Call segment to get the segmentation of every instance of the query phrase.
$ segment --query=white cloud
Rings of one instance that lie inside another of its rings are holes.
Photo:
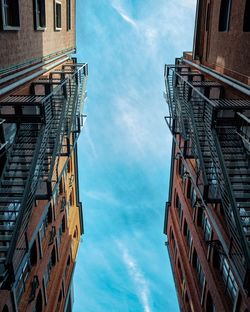
[[[152,311],[150,305],[150,294],[149,290],[148,283],[141,271],[136,261],[129,253],[128,249],[124,245],[121,241],[117,241],[118,248],[119,248],[122,254],[123,261],[128,271],[130,276],[134,283],[138,293],[139,298],[143,306],[144,312],[150,312]]]
[[[119,201],[111,192],[107,191],[89,190],[84,192],[85,196],[87,196],[89,198],[99,201],[107,203],[114,205],[118,205],[119,203]]]
[[[168,41],[174,43],[172,44],[177,48],[183,47],[183,39],[185,38],[186,26],[190,24],[189,21],[192,17],[197,0],[188,0],[164,1],[164,5],[162,5],[159,0],[159,4],[149,11],[145,18],[136,20],[137,19],[132,18],[125,0],[112,0],[111,4],[118,14],[137,31],[140,37],[144,38],[147,45],[150,50],[150,53],[154,52],[157,48],[161,46],[161,40],[167,40],[164,38],[168,38]]]
[[[137,28],[137,24],[135,20],[129,16],[128,12],[125,9],[121,4],[120,2],[113,0],[111,4],[112,6],[116,11],[122,18],[124,20],[132,26],[136,28]]]
[[[86,122],[84,126],[85,135],[87,143],[89,144],[91,153],[94,159],[97,159],[98,157],[98,156],[95,146],[94,142],[91,137],[89,129],[87,122]]]
[[[164,107],[159,99],[159,104],[150,106],[150,100],[146,97],[141,97],[140,93],[131,87],[124,97],[116,96],[113,100],[116,106],[114,111],[112,124],[115,124],[116,132],[112,137],[113,147],[116,152],[125,154],[139,161],[143,160],[147,162],[151,159],[156,159],[160,162],[166,162],[166,145],[171,142],[171,136],[168,132],[164,119]],[[159,128],[159,123],[163,124]]]

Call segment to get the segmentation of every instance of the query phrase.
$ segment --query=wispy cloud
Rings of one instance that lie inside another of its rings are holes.
[[[168,37],[168,41],[178,48],[183,45],[183,40],[185,37],[186,30],[185,25],[190,24],[190,19],[193,13],[197,0],[184,0],[168,1],[163,5],[160,4],[151,8],[147,15],[143,18],[137,19],[131,17],[128,6],[127,1],[123,0],[112,0],[111,5],[121,17],[121,18],[134,27],[138,34],[145,39],[145,42],[150,49],[150,53],[154,52],[161,44],[161,41]],[[154,17],[157,16],[157,19]]]
[[[113,205],[117,205],[119,204],[119,200],[115,197],[115,195],[108,191],[101,191],[95,190],[91,190],[89,191],[85,191],[84,194],[89,198],[94,200],[103,202],[108,203]]]
[[[115,0],[113,0],[111,3],[112,6],[121,17],[124,20],[132,26],[136,28],[137,28],[138,25],[137,24],[135,20],[131,17],[130,17],[128,13],[125,9],[121,4],[121,3]]]
[[[150,294],[149,290],[148,283],[141,271],[136,261],[131,255],[126,247],[121,241],[117,241],[118,248],[119,248],[122,253],[122,257],[127,269],[130,276],[134,283],[138,293],[139,297],[140,300],[143,306],[144,312],[150,312],[152,311],[150,305]]]
[[[94,142],[91,137],[87,121],[84,126],[85,135],[87,143],[89,144],[91,153],[93,158],[96,159],[98,158],[98,156]]]

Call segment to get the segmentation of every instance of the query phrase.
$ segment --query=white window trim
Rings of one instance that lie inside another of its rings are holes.
[[[18,12],[19,26],[15,26],[7,25],[5,19],[4,1],[5,0],[0,0],[1,5],[1,9],[2,25],[2,30],[9,31],[15,31],[20,30],[20,14],[19,5],[19,1],[17,0]]]
[[[54,0],[54,27],[55,31],[58,31],[62,30],[62,4],[61,0]],[[61,27],[57,27],[56,11],[56,4],[60,4],[61,8]]]

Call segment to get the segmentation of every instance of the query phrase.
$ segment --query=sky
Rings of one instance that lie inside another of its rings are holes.
[[[183,51],[190,51],[192,47],[196,0],[77,0],[77,61],[89,63],[89,74],[87,88],[88,98],[85,104],[85,112],[88,116],[78,144],[79,158],[80,195],[84,208],[84,233],[78,254],[74,278],[74,312],[178,312],[178,304],[167,251],[164,243],[166,239],[163,230],[165,203],[168,199],[168,188],[172,139],[164,120],[168,108],[163,97],[164,85],[163,72],[165,63],[173,63],[176,56],[181,56]]]

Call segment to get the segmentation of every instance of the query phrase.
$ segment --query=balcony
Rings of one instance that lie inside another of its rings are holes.
[[[69,157],[75,146],[82,126],[83,114],[83,103],[86,95],[85,88],[87,76],[87,65],[70,61],[66,63],[59,69],[53,71],[30,84],[30,94],[26,95],[20,94],[8,96],[0,101],[0,117],[5,123],[5,131],[8,125],[14,125],[14,132],[13,139],[5,146],[1,142],[1,153],[5,155],[6,160],[2,170],[0,189],[0,288],[8,288],[10,284],[19,273],[28,255],[29,248],[26,235],[27,228],[33,206],[40,192],[45,189],[45,197],[49,199],[53,189],[58,184],[58,169],[60,157]]]
[[[249,157],[250,119],[250,103],[249,99],[239,99],[224,97],[224,87],[217,81],[210,80],[201,72],[183,64],[181,60],[177,60],[176,65],[165,65],[165,77],[166,91],[165,96],[169,109],[169,116],[165,117],[167,123],[176,143],[178,152],[181,156],[186,168],[189,168],[189,174],[193,183],[196,187],[200,196],[203,200],[204,207],[208,203],[221,202],[224,210],[230,244],[227,248],[227,252],[235,267],[240,280],[245,288],[249,292],[250,260],[250,192],[249,188],[250,178]]]

